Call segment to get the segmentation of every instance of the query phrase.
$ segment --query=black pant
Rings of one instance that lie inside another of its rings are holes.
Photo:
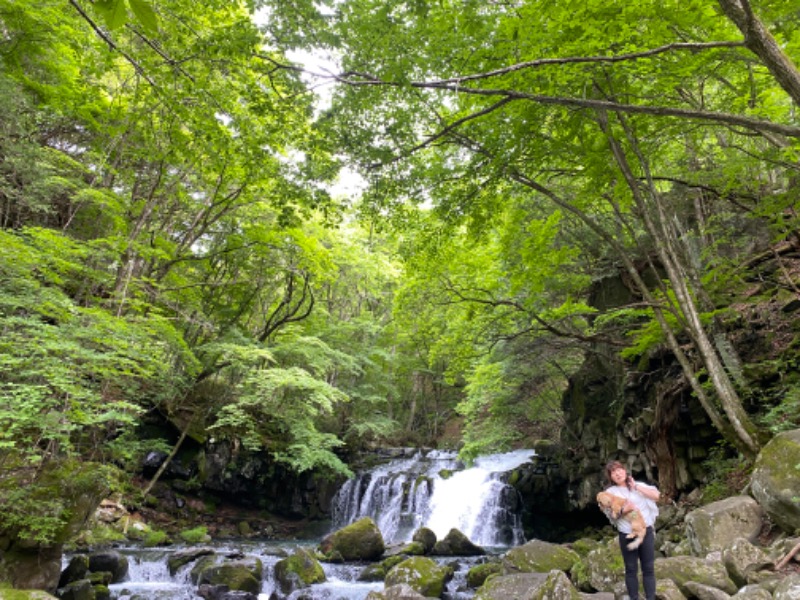
[[[646,600],[655,600],[656,586],[656,581],[654,569],[655,553],[655,544],[653,527],[647,527],[644,540],[640,546],[633,550],[628,550],[627,546],[632,540],[627,538],[627,534],[619,533],[619,541],[625,567],[625,582],[628,594],[631,600],[639,600],[638,567],[637,563],[641,562],[643,584]]]

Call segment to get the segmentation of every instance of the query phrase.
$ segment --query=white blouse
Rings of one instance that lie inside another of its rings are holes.
[[[635,505],[641,514],[647,526],[652,526],[659,513],[659,510],[656,503],[635,490],[631,490],[625,486],[615,486],[610,487],[605,490],[610,494],[628,499]],[[621,518],[614,523],[621,533],[627,534],[631,532],[631,524],[626,518]],[[656,490],[655,487],[641,482],[635,482],[639,486]]]

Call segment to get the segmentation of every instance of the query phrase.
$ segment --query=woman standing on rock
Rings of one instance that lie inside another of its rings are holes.
[[[619,461],[612,461],[606,465],[605,472],[611,486],[605,490],[609,494],[624,499],[620,512],[614,522],[619,532],[619,541],[625,567],[625,582],[630,600],[639,600],[638,563],[641,563],[642,576],[646,600],[655,600],[656,582],[654,568],[655,554],[654,523],[659,511],[656,503],[660,497],[660,493],[656,487],[636,481],[628,474],[626,469]],[[646,531],[643,542],[637,547],[630,549],[631,541],[629,537],[632,531],[631,521],[624,517],[637,510],[644,520]]]

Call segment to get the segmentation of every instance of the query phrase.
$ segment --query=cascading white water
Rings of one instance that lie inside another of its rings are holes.
[[[414,457],[393,461],[361,474],[345,483],[335,496],[332,509],[334,527],[339,528],[367,516],[373,518],[380,529],[385,540],[390,543],[408,541],[416,529],[422,526],[430,527],[440,540],[455,527],[476,544],[487,547],[516,545],[524,542],[516,491],[502,480],[502,475],[529,461],[535,455],[531,449],[480,457],[473,466],[466,468],[458,461],[455,453],[433,451],[427,453],[419,452]]]

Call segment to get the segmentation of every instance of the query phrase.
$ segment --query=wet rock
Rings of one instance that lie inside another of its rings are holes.
[[[263,565],[260,559],[253,557],[247,557],[241,560],[230,560],[224,559],[219,563],[215,557],[205,557],[196,564],[191,573],[191,580],[198,585],[209,584],[213,586],[222,585],[226,586],[233,591],[243,591],[258,594],[260,590]]]
[[[374,560],[379,558],[383,555],[385,548],[384,540],[380,531],[373,519],[367,517],[359,520],[331,534],[323,539],[318,548],[320,552],[329,557],[345,560]]]
[[[431,553],[440,556],[480,556],[486,553],[484,549],[476,545],[472,542],[461,532],[457,529],[453,528],[448,533],[445,538],[436,542]]]
[[[94,587],[90,581],[86,579],[83,579],[69,584],[58,592],[60,600],[96,600],[96,593]]]
[[[425,554],[429,554],[433,549],[437,541],[437,536],[432,530],[426,527],[421,527],[415,531],[412,537],[412,541],[421,543],[423,545]]]
[[[763,525],[763,510],[753,498],[746,496],[735,496],[720,501],[714,502],[690,512],[686,517],[686,533],[691,545],[693,554],[697,556],[704,556],[711,552],[720,550],[729,545],[736,539],[742,537],[751,542],[755,541]]]
[[[89,559],[89,570],[92,572],[107,572],[111,573],[111,583],[117,583],[123,581],[128,572],[129,567],[127,558],[118,552],[114,551],[104,551],[90,554]]]
[[[231,591],[226,585],[215,585],[203,584],[198,587],[198,595],[207,600],[258,600],[258,595],[253,593],[240,590]]]
[[[472,588],[477,588],[483,585],[489,576],[495,574],[503,573],[503,565],[499,562],[491,562],[472,567],[467,574],[467,584]]]
[[[195,561],[201,557],[214,555],[215,551],[211,548],[203,547],[198,547],[177,551],[168,559],[167,563],[170,574],[174,576],[181,567]]]
[[[296,590],[308,587],[313,584],[326,581],[326,577],[322,567],[317,559],[305,549],[298,549],[290,556],[277,562],[274,568],[275,578],[284,594],[290,594]]]
[[[67,567],[62,572],[57,587],[62,588],[70,583],[84,579],[85,579],[89,569],[89,555],[81,554],[72,557]]]

